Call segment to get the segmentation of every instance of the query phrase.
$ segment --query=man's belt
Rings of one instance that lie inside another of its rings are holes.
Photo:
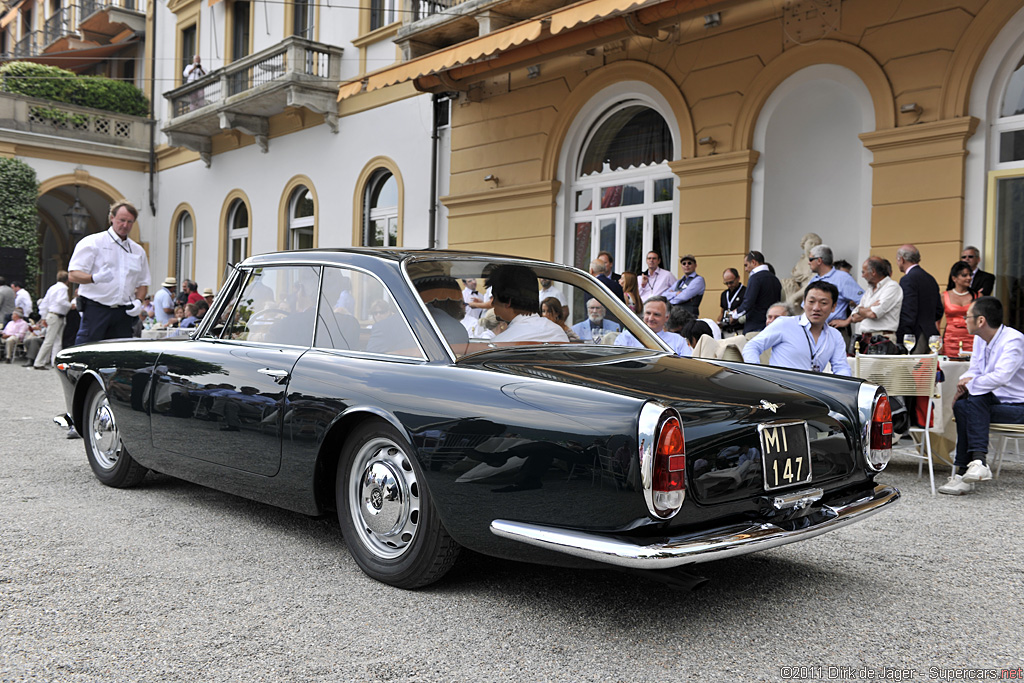
[[[131,304],[127,305],[110,305],[102,303],[80,295],[80,299],[81,298],[86,301],[88,305],[96,304],[96,305],[115,310],[127,310],[133,307]]]

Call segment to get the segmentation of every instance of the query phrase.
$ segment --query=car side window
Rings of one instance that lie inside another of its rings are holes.
[[[408,325],[387,288],[376,278],[361,271],[338,267],[325,267],[314,344],[318,348],[367,352],[419,358],[423,356]]]
[[[221,336],[228,339],[294,346],[309,346],[312,340],[320,268],[312,266],[259,267],[250,272],[242,289],[235,307],[230,312]]]

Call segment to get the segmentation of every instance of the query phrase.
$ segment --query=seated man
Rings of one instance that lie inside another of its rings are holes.
[[[10,321],[4,327],[1,335],[3,340],[6,354],[6,359],[8,363],[12,363],[17,344],[22,341],[31,329],[29,323],[22,317],[22,309],[19,307],[15,307],[12,312]]]
[[[770,348],[772,352],[769,363],[773,366],[820,372],[831,362],[832,374],[850,376],[852,372],[847,361],[845,341],[838,330],[826,324],[828,317],[834,309],[839,291],[832,283],[818,279],[807,286],[804,298],[804,314],[798,317],[779,317],[747,343],[742,350],[743,360],[748,363],[759,363],[762,352]]]
[[[945,494],[960,495],[972,492],[975,482],[991,480],[992,475],[986,461],[989,439],[990,422],[1024,424],[1024,334],[1003,324],[1003,308],[1000,299],[990,296],[979,298],[972,303],[965,317],[968,332],[975,335],[973,351],[969,369],[959,380],[953,406],[958,436],[955,463],[957,470],[938,491]]]
[[[666,296],[656,295],[648,298],[644,304],[643,315],[644,321],[651,330],[671,347],[679,357],[688,357],[692,356],[692,350],[684,338],[680,335],[664,329],[669,318],[669,305]],[[614,345],[641,348],[645,348],[635,336],[627,330],[618,336],[615,340]]]
[[[568,337],[562,327],[539,314],[540,306],[536,275],[531,268],[519,265],[503,265],[493,270],[490,279],[493,307],[496,315],[502,320],[508,322],[508,328],[493,338],[492,343],[523,341],[532,342],[559,342],[568,343]]]
[[[587,301],[587,313],[588,319],[574,325],[572,329],[581,341],[599,343],[605,334],[609,332],[618,332],[620,327],[606,318],[606,309],[596,298],[592,298]]]

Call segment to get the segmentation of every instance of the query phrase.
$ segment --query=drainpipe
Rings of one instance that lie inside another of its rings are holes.
[[[432,96],[432,100],[431,171],[429,216],[428,225],[428,249],[436,248],[436,222],[437,212],[438,154],[439,136],[438,111],[439,97],[435,92]]]
[[[155,112],[156,54],[156,34],[158,5],[157,0],[152,0],[154,10],[152,15],[151,52],[150,106],[150,116],[151,120],[150,131],[150,152],[149,157],[150,161],[149,178],[149,202],[152,215],[155,217],[157,212],[154,197],[156,157],[155,146],[155,138],[156,116]]]

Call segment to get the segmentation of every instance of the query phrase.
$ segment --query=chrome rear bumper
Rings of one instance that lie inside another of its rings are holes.
[[[818,512],[816,521],[804,528],[787,530],[771,523],[744,523],[667,538],[644,544],[645,539],[636,539],[623,536],[613,536],[498,519],[491,522],[490,529],[495,535],[558,552],[599,562],[625,567],[643,569],[663,569],[706,562],[742,555],[814,537],[861,520],[878,512],[897,501],[901,493],[894,487],[878,485],[870,495],[841,506],[823,506]]]

